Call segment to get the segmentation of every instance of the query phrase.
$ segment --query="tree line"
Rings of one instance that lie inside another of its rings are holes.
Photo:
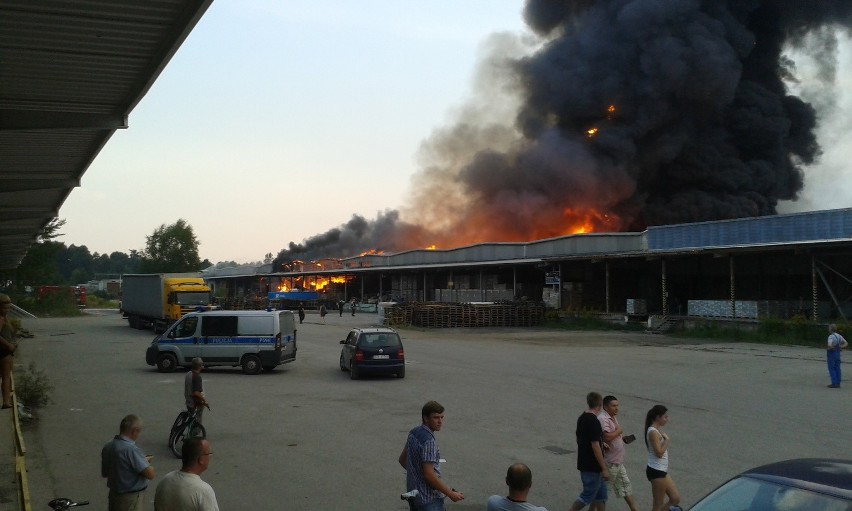
[[[39,233],[35,242],[29,249],[18,268],[4,272],[0,287],[19,292],[42,285],[76,285],[103,278],[118,278],[121,274],[135,273],[197,272],[213,265],[208,259],[200,260],[198,250],[199,243],[190,224],[181,219],[170,225],[162,224],[150,235],[146,237],[145,250],[131,250],[127,253],[116,251],[109,254],[92,253],[85,245],[68,245],[56,239],[62,236],[59,232],[66,220],[54,218]]]

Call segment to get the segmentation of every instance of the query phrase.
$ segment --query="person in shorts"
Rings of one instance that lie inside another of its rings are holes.
[[[667,407],[659,404],[651,408],[646,415],[645,426],[646,432],[645,441],[648,452],[648,460],[646,470],[646,475],[652,487],[653,506],[651,511],[683,511],[679,505],[680,497],[677,487],[668,472],[669,467],[668,450],[670,439],[668,435],[660,430],[668,423]]]
[[[611,477],[608,482],[608,491],[612,492],[616,497],[624,499],[631,511],[638,511],[632,495],[633,490],[624,465],[625,444],[636,437],[632,436],[626,438],[622,436],[624,432],[617,419],[619,408],[619,402],[615,396],[608,395],[603,398],[603,410],[597,415],[603,431],[604,448],[604,458]]]
[[[606,482],[610,477],[603,455],[603,440],[602,429],[597,417],[602,408],[602,395],[596,392],[591,392],[586,396],[588,409],[581,414],[577,421],[576,432],[577,448],[577,468],[580,472],[583,489],[570,508],[571,511],[578,511],[589,505],[590,511],[604,511],[606,507],[607,493],[607,487]]]

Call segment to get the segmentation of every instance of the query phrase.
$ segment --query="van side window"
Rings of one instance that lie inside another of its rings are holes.
[[[197,327],[198,320],[198,316],[189,316],[184,319],[175,329],[175,336],[179,338],[185,337],[189,337],[194,335]]]
[[[237,336],[237,332],[238,318],[235,316],[204,316],[202,324],[202,330],[201,335],[207,337],[207,336],[216,337],[232,337]]]

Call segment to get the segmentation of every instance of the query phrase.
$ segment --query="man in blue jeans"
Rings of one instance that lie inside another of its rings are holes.
[[[414,428],[409,432],[405,446],[399,457],[399,463],[406,471],[406,491],[417,490],[418,494],[416,498],[408,501],[411,511],[444,511],[444,496],[448,497],[454,502],[464,499],[464,495],[451,488],[441,480],[440,465],[440,455],[434,433],[442,428],[444,407],[435,401],[429,401],[422,408],[422,424]]]
[[[577,468],[580,472],[583,489],[571,507],[570,511],[579,511],[588,505],[591,511],[604,511],[606,507],[607,493],[606,481],[610,478],[603,454],[603,431],[600,423],[597,418],[602,408],[602,395],[596,392],[590,392],[587,396],[588,410],[581,414],[577,421],[576,436],[578,448]]]
[[[841,350],[847,347],[848,343],[843,336],[837,333],[837,329],[835,324],[829,324],[829,334],[827,342],[827,360],[828,370],[831,383],[827,386],[830,388],[840,388],[841,380]]]

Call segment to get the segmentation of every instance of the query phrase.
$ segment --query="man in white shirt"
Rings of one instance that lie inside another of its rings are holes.
[[[487,499],[487,511],[548,511],[543,507],[536,506],[526,501],[531,487],[532,476],[529,467],[522,463],[515,463],[509,467],[505,481],[509,488],[509,494],[506,498],[495,494]]]
[[[214,490],[208,483],[202,480],[200,476],[209,467],[210,459],[213,453],[207,440],[193,437],[185,440],[182,449],[183,464],[181,469],[171,472],[165,476],[156,489],[154,503],[155,511],[219,511],[218,505]]]

